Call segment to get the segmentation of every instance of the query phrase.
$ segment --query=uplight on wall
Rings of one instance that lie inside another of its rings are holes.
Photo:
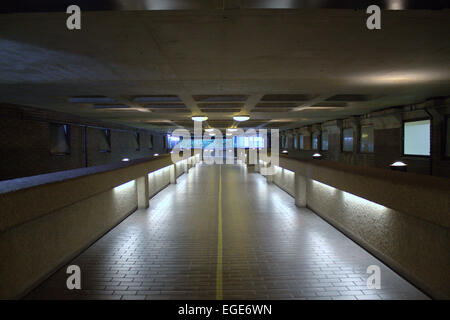
[[[283,150],[282,153],[287,154],[288,152],[288,150]]]
[[[128,158],[124,158],[122,159],[121,160],[121,161],[126,162],[130,161],[130,159]]]
[[[158,155],[160,154],[156,153],[152,155],[155,157],[160,156]]]
[[[313,159],[322,159],[322,155],[319,153],[314,153],[312,156]]]
[[[353,207],[358,206],[361,208],[365,208],[363,210],[368,212],[373,211],[378,212],[387,210],[389,209],[384,206],[371,201],[355,195],[347,192],[341,191],[342,193],[344,202]]]
[[[391,164],[390,165],[391,170],[397,171],[401,171],[406,172],[407,170],[407,164],[401,161],[397,161]]]
[[[115,187],[113,190],[115,192],[124,192],[131,191],[131,189],[135,187],[135,180],[132,180],[130,181]]]
[[[191,118],[193,121],[197,121],[202,122],[207,120],[209,118],[206,116],[193,116]]]
[[[249,120],[251,118],[248,116],[235,116],[232,118],[236,121],[240,122]]]

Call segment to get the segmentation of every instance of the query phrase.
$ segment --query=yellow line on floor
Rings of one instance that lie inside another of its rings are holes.
[[[221,165],[219,165],[219,183],[218,206],[218,238],[217,257],[216,290],[216,300],[223,300],[222,285],[222,193],[221,170]]]

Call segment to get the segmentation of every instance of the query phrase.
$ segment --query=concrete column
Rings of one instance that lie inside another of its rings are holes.
[[[274,174],[273,176],[273,174],[271,175],[267,175],[265,176],[266,178],[267,183],[273,183]]]
[[[177,179],[176,172],[176,166],[177,165],[173,164],[169,167],[170,181],[171,184],[176,184],[177,182],[176,177]]]
[[[149,208],[149,198],[150,196],[149,191],[149,187],[148,176],[146,175],[136,179],[138,204],[138,209],[145,209]]]
[[[306,177],[296,172],[295,175],[295,202],[296,206],[301,207],[306,207],[307,203],[307,181]]]

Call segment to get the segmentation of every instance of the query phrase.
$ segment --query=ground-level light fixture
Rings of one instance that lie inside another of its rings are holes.
[[[128,158],[124,158],[122,159],[121,160],[121,161],[126,162],[130,161],[130,159]]]
[[[206,116],[193,116],[190,118],[194,121],[198,121],[200,122],[205,121],[209,118]]]
[[[247,116],[243,115],[245,116],[234,116],[233,118],[235,121],[239,121],[240,122],[249,120],[250,118],[251,117]]]
[[[401,161],[397,161],[391,164],[390,165],[391,170],[397,171],[401,171],[406,172],[407,170],[407,164]]]
[[[314,153],[312,156],[313,159],[322,159],[322,155],[319,153]]]
[[[158,155],[160,154],[156,153],[152,155],[155,157],[160,156]]]
[[[282,153],[287,154],[288,152],[288,150],[282,150]]]

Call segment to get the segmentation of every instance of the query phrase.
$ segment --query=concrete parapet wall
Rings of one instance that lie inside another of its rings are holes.
[[[138,200],[139,186],[136,179],[144,177],[149,183],[149,189],[146,194],[150,197],[170,183],[169,167],[173,165],[169,155],[163,155],[157,158],[137,160],[119,164],[86,168],[0,182],[0,205],[2,209],[0,223],[0,299],[19,298],[63,265],[69,261],[138,208]]]
[[[365,168],[344,164],[338,164],[320,160],[310,161],[302,161],[281,157],[279,166],[296,173],[289,176],[281,176],[282,170],[278,170],[272,181],[284,189],[294,180],[296,204],[310,208],[320,216],[335,226],[396,271],[434,298],[450,298],[450,221],[450,189],[448,179],[400,172],[394,172],[373,168]]]

